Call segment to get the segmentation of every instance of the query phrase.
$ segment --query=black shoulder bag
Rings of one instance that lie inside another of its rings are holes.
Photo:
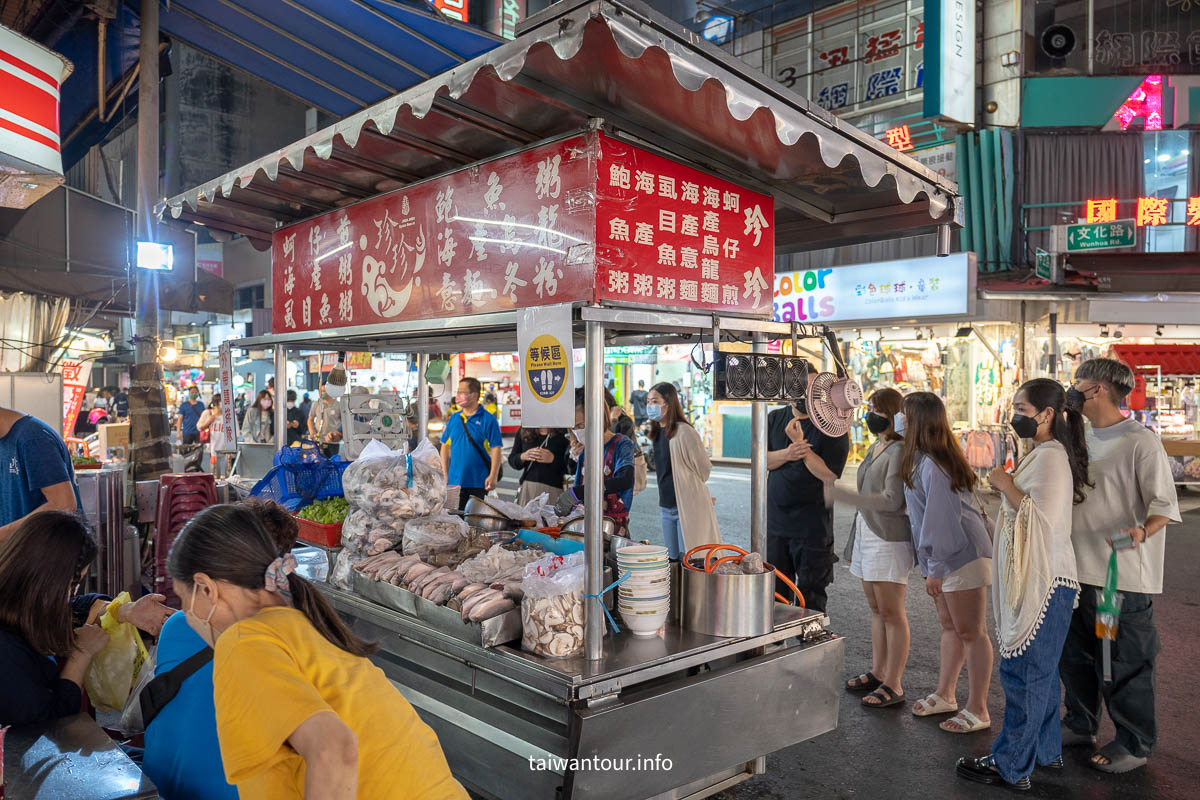
[[[214,655],[213,648],[205,647],[169,671],[157,676],[148,683],[139,695],[143,726],[147,729],[153,720],[178,693],[184,681],[212,660]]]
[[[460,416],[462,420],[462,425],[466,436],[478,454],[483,458],[486,467],[490,474],[491,466],[491,457],[479,443],[474,439],[469,430],[467,419],[461,411]],[[497,474],[497,485],[503,478],[504,472],[502,464]]]

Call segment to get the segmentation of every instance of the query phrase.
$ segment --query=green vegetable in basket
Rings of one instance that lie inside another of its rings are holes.
[[[297,513],[297,517],[321,524],[339,524],[343,523],[350,509],[346,500],[342,496],[314,502]]]

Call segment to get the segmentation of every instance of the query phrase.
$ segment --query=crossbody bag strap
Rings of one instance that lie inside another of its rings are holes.
[[[480,444],[474,439],[469,430],[467,423],[467,419],[464,413],[460,411],[464,433],[478,454],[483,458],[485,465],[490,468],[491,464],[491,459]]]
[[[202,649],[167,672],[157,676],[146,685],[139,696],[143,725],[148,728],[151,722],[178,693],[184,681],[211,661],[214,655],[213,649],[207,646]]]

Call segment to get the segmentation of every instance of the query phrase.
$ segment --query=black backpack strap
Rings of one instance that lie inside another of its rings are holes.
[[[160,711],[177,695],[184,681],[211,661],[214,654],[212,648],[207,646],[167,672],[158,675],[147,684],[139,696],[143,723],[147,728]]]

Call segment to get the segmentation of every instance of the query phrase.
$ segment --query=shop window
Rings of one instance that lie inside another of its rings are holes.
[[[265,284],[256,284],[256,285],[240,287],[236,289],[235,300],[235,310],[265,308]]]
[[[1189,135],[1187,131],[1170,130],[1143,133],[1144,168],[1144,196],[1168,200],[1168,217],[1165,224],[1145,227],[1145,251],[1150,252],[1179,252],[1186,249],[1186,201],[1189,183]]]

